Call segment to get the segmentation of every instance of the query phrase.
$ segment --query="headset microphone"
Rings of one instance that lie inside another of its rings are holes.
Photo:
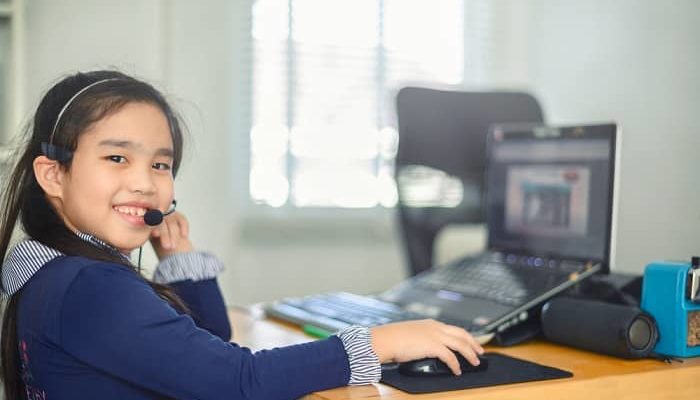
[[[163,213],[159,210],[155,209],[150,209],[146,211],[143,218],[146,225],[152,226],[156,226],[162,223],[164,217],[171,214],[175,212],[177,201],[173,200],[171,208],[167,212]]]

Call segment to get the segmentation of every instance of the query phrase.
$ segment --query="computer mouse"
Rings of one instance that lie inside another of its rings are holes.
[[[437,358],[425,358],[417,360],[399,363],[398,370],[403,375],[419,377],[427,377],[436,376],[453,375],[452,370],[443,362]],[[488,367],[488,358],[485,356],[479,356],[480,363],[478,366],[474,366],[459,353],[454,352],[460,364],[462,374],[481,371],[485,371]]]

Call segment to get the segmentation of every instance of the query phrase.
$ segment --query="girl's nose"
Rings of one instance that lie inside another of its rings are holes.
[[[129,181],[127,183],[130,191],[137,193],[148,195],[155,193],[155,184],[152,175],[152,169],[150,168],[144,171],[143,169],[139,168],[135,168],[132,174],[128,177]]]

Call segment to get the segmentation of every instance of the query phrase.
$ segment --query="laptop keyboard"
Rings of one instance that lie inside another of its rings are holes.
[[[456,292],[465,296],[486,299],[509,306],[519,306],[534,296],[539,295],[568,279],[570,273],[581,270],[583,263],[569,262],[565,266],[562,262],[533,257],[513,260],[498,255],[481,259],[466,259],[439,269],[428,271],[413,278],[413,285],[431,290]],[[373,326],[398,321],[422,319],[427,316],[405,310],[394,304],[371,297],[342,292],[335,292],[296,298],[288,298],[266,306],[266,314],[301,325],[307,324],[333,332],[351,325]],[[442,315],[439,319],[447,323],[462,325],[459,321],[446,320]]]
[[[529,257],[522,262],[507,263],[500,261],[499,257],[493,257],[478,260],[467,259],[452,265],[425,273],[416,277],[414,282],[418,286],[433,290],[445,290],[459,293],[466,296],[475,297],[491,300],[509,306],[518,306],[533,296],[541,293],[559,283],[568,279],[569,271],[579,270],[582,264],[572,263],[562,270],[561,263],[553,264],[547,259]],[[474,265],[463,265],[468,262]]]

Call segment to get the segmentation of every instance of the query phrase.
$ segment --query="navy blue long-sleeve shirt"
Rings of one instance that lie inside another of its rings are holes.
[[[156,294],[144,280],[124,266],[77,257],[60,256],[42,266],[25,285],[20,294],[17,327],[23,378],[29,399],[70,399],[89,398],[112,399],[150,399],[159,398],[196,399],[280,399],[297,398],[307,393],[347,384],[350,377],[348,358],[340,339],[334,336],[325,340],[253,353],[248,349],[226,341],[197,326],[191,317],[179,314]],[[190,284],[182,283],[179,293],[184,294]],[[225,337],[227,332],[218,332]]]
[[[232,339],[232,331],[225,304],[218,284],[216,278],[206,279],[207,280],[197,281],[187,280],[169,283],[169,285],[186,305],[189,309],[189,313],[198,327],[205,329],[219,337],[224,341],[228,341]]]

